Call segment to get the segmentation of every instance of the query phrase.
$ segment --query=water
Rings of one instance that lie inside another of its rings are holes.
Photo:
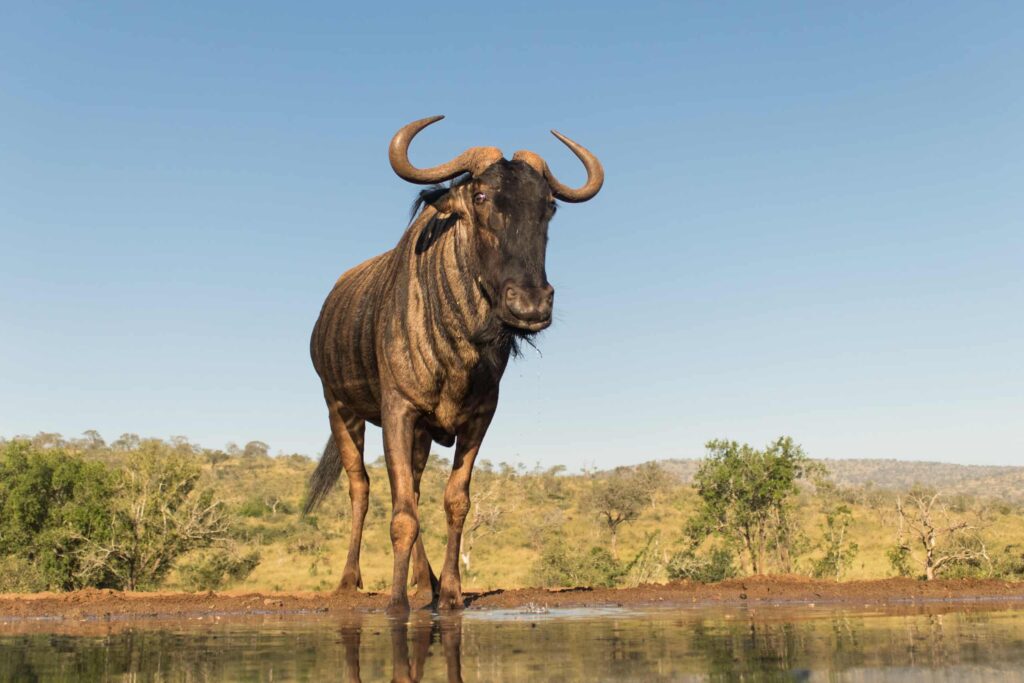
[[[908,680],[991,681],[1024,680],[1024,609],[1019,605],[1000,608],[996,605],[905,607],[897,611],[858,611],[805,607],[753,609],[596,609],[554,610],[540,614],[511,611],[473,611],[448,617],[416,612],[407,619],[393,620],[379,614],[339,617],[305,615],[250,617],[207,616],[183,621],[0,621],[0,680],[291,681],[670,681],[737,678],[748,680]]]

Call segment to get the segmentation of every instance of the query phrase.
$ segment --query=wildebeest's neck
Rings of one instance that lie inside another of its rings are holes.
[[[407,309],[421,321],[431,340],[437,358],[444,366],[472,364],[484,360],[502,370],[515,346],[515,338],[495,315],[490,296],[484,288],[476,241],[480,237],[467,218],[440,214],[431,206],[427,206],[419,214],[395,250],[396,257],[406,261],[408,267],[400,269],[409,279],[404,288],[408,298]]]

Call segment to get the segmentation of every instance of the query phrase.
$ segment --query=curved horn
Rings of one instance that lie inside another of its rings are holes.
[[[431,168],[421,169],[414,167],[408,159],[408,148],[415,135],[428,126],[444,118],[443,114],[414,121],[403,127],[394,135],[389,146],[389,158],[392,168],[398,176],[409,182],[420,184],[440,183],[458,176],[466,172],[477,175],[502,157],[501,151],[493,147],[471,147],[451,161]]]
[[[599,160],[586,148],[556,131],[552,130],[552,134],[568,147],[585,166],[588,178],[586,182],[582,187],[574,189],[566,186],[557,180],[546,164],[544,174],[556,198],[572,203],[584,202],[594,197],[600,190],[604,181],[604,170]]]

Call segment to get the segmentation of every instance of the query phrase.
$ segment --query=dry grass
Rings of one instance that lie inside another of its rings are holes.
[[[278,499],[284,502],[275,515],[267,508],[261,516],[240,516],[241,544],[259,551],[263,560],[245,581],[232,587],[265,591],[329,590],[337,586],[343,566],[350,526],[345,482],[341,483],[315,515],[315,526],[303,522],[297,514],[313,462],[295,456],[286,458],[234,458],[205,473],[208,481],[234,510],[258,508],[259,501]],[[567,542],[608,547],[608,535],[596,516],[581,508],[589,481],[586,477],[522,472],[513,477],[515,502],[505,513],[500,531],[479,540],[472,555],[472,572],[463,572],[464,586],[470,590],[531,586],[531,569],[540,555],[542,534],[561,536]],[[659,497],[637,522],[620,528],[618,557],[628,560],[642,548],[649,534],[657,533],[659,554],[665,561],[681,544],[683,527],[696,508],[697,498],[690,486],[680,483]],[[892,546],[896,534],[886,505],[853,504],[851,536],[861,549],[845,579],[872,579],[893,576],[886,553]],[[386,474],[379,465],[371,466],[371,504],[365,528],[362,569],[366,590],[388,590],[391,574],[391,554],[388,530],[388,495]],[[421,522],[428,555],[439,572],[445,540],[445,525],[440,495],[446,473],[442,462],[427,471],[422,487]],[[818,552],[814,549],[820,538],[821,502],[809,488],[803,492],[795,510],[811,550],[798,558],[797,570],[807,572]],[[993,552],[1009,544],[1024,544],[1024,518],[1017,510],[990,511],[986,537]],[[482,471],[474,478],[474,486],[484,486],[499,473]],[[562,497],[543,497],[537,493],[547,485],[555,485]],[[169,588],[178,587],[173,576]]]

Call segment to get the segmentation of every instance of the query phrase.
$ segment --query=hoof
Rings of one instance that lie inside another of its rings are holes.
[[[347,592],[354,592],[363,588],[361,576],[344,575],[336,591],[340,593]]]
[[[437,602],[437,608],[442,611],[460,610],[465,607],[464,601],[461,593],[455,594],[441,595]]]
[[[386,608],[386,614],[393,616],[403,616],[409,614],[410,610],[408,599],[400,599],[392,598],[389,602]]]

